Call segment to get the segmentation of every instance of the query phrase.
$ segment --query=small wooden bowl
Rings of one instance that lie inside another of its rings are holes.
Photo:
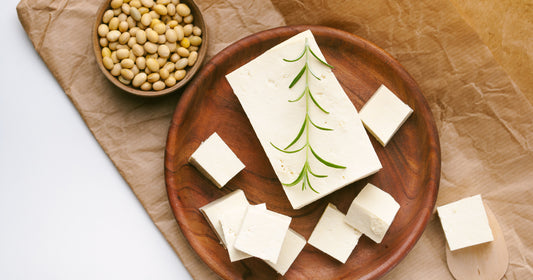
[[[186,68],[187,72],[186,76],[172,87],[168,87],[159,91],[152,90],[146,91],[136,88],[130,85],[126,85],[119,81],[117,77],[111,75],[110,71],[105,68],[103,64],[103,60],[101,52],[102,48],[99,43],[99,38],[97,30],[99,25],[102,23],[102,18],[105,11],[110,8],[110,4],[111,0],[105,0],[102,4],[97,12],[92,34],[93,48],[98,67],[108,80],[116,86],[126,92],[134,95],[146,97],[157,97],[169,94],[186,85],[190,81],[200,68],[206,56],[208,37],[205,22],[199,8],[193,0],[181,0],[180,2],[188,5],[194,18],[193,24],[202,30],[201,38],[203,43],[199,46],[197,62],[191,67]]]

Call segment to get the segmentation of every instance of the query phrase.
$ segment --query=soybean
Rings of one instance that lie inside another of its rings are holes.
[[[131,33],[126,32],[122,33],[119,37],[118,41],[119,43],[124,45],[127,44],[130,38],[130,34]]]
[[[185,4],[181,3],[176,6],[176,10],[177,14],[181,16],[181,17],[185,17],[189,15],[191,11],[189,7]]]
[[[147,68],[151,70],[153,72],[158,72],[160,67],[159,64],[156,59],[151,58],[146,60],[146,64]]]
[[[130,54],[128,49],[118,49],[116,55],[117,53],[117,58],[120,60],[124,59],[129,57],[129,53]]]
[[[199,54],[195,51],[191,52],[188,58],[188,66],[193,66],[195,63],[197,59],[198,55]]]
[[[110,4],[111,8],[116,9],[121,7],[123,3],[123,0],[112,0]]]
[[[146,59],[143,57],[137,57],[136,60],[136,65],[140,70],[144,70],[146,67]]]
[[[134,46],[133,44],[132,50],[133,54],[138,57],[139,57],[143,56],[145,52],[144,48],[140,45],[139,44],[135,44]]]
[[[119,76],[118,75],[118,80],[122,83],[126,85],[129,85],[131,82],[132,81],[124,78],[125,77]]]
[[[146,42],[144,45],[144,49],[145,49],[147,53],[152,54],[156,53],[158,48],[157,45],[150,42]]]
[[[174,75],[175,79],[179,81],[180,80],[181,80],[185,77],[186,73],[186,71],[184,70],[177,70]]]
[[[120,75],[120,70],[121,72],[122,68],[120,64],[115,64],[113,68],[110,71],[110,72],[114,77],[115,75],[115,77]]]
[[[125,79],[128,80],[132,80],[134,76],[133,71],[129,69],[125,69],[123,68],[120,72],[121,76]]]
[[[129,25],[127,21],[120,21],[118,28],[119,31],[121,32],[125,32],[129,29]]]
[[[120,23],[120,20],[116,17],[114,17],[109,21],[108,26],[110,30],[117,30]]]
[[[177,54],[182,57],[188,57],[189,55],[189,51],[188,49],[183,47],[179,47],[177,50]]]
[[[103,64],[106,69],[111,70],[113,68],[114,64],[113,59],[112,61],[111,57],[103,57]]]
[[[103,15],[102,20],[102,22],[107,24],[114,16],[114,12],[111,10],[106,10]]]
[[[202,31],[198,26],[194,26],[192,32],[195,36],[201,36],[202,32]]]
[[[170,56],[170,49],[165,45],[160,45],[158,48],[158,53],[160,57],[166,58]]]
[[[138,30],[135,35],[137,43],[139,44],[143,44],[145,43],[147,39],[145,30]]]
[[[188,24],[183,27],[184,36],[187,37],[191,35],[193,30],[193,26],[192,24]]]
[[[160,75],[157,73],[152,73],[147,76],[147,81],[151,83],[153,83],[159,80],[160,79]]]
[[[108,47],[104,47],[101,52],[102,53],[102,57],[111,57],[111,51]]]
[[[99,42],[101,47],[107,47],[109,43],[107,39],[108,38],[100,38],[100,41]]]
[[[121,34],[120,31],[114,30],[112,30],[107,33],[106,37],[109,42],[113,42],[117,41]]]
[[[193,16],[191,15],[189,15],[183,18],[183,22],[188,23],[188,24],[193,22]]]
[[[141,18],[141,23],[145,26],[149,26],[152,20],[152,18],[150,14],[148,13],[144,14],[143,14]]]
[[[175,68],[179,70],[183,69],[187,66],[189,61],[188,60],[187,58],[182,58],[178,60],[175,64]]]
[[[142,84],[140,88],[145,91],[148,91],[152,89],[152,85],[148,82],[146,82]]]
[[[105,37],[109,31],[109,27],[105,24],[100,24],[97,31],[99,36],[101,37]]]
[[[132,82],[132,85],[135,87],[139,87],[144,83],[146,82],[147,77],[146,73],[138,73],[134,78]]]
[[[171,87],[175,85],[176,84],[176,80],[175,77],[171,76],[169,76],[164,82],[167,87]]]
[[[177,41],[177,38],[178,36],[175,30],[173,29],[169,29],[165,31],[166,40],[169,42],[173,43]],[[106,35],[101,35],[104,36]]]
[[[135,7],[131,7],[130,10],[130,15],[133,19],[134,20],[138,22],[140,21],[142,16],[139,10]]]
[[[143,4],[142,5],[148,8],[150,8],[154,5],[154,1],[152,0],[141,0],[139,1]]]
[[[165,6],[161,4],[155,4],[157,5],[153,6],[153,10],[160,15],[165,16],[163,15],[167,15],[167,11],[168,13],[166,6]]]
[[[159,90],[163,90],[165,87],[166,86],[164,82],[162,81],[156,81],[152,86],[154,90],[159,91]]]
[[[121,62],[121,64],[122,68],[129,69],[133,68],[134,64],[134,61],[132,59],[128,58],[127,59],[123,59]]]

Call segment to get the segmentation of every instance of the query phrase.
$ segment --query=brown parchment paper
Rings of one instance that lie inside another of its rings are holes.
[[[490,1],[468,0],[450,0],[469,25],[478,33],[480,37],[493,53],[495,60],[501,64],[505,71],[509,74],[526,96],[533,105],[533,38],[532,34],[533,26],[533,1],[529,0],[506,0]]]
[[[501,223],[510,253],[510,265],[504,279],[528,279],[533,277],[533,192],[533,108],[520,89],[515,85],[480,37],[463,19],[452,3],[446,0],[394,1],[378,0],[374,1],[266,0],[243,1],[233,0],[196,0],[204,14],[210,36],[209,49],[210,56],[236,40],[252,33],[287,24],[321,24],[345,30],[363,37],[379,45],[399,60],[417,81],[430,105],[439,131],[442,150],[442,175],[437,206],[480,192]],[[91,48],[91,28],[100,0],[22,0],[17,7],[20,21],[37,51],[85,121],[90,130],[123,176],[154,222],[179,256],[194,279],[213,279],[217,278],[189,247],[174,219],[167,200],[163,172],[164,145],[171,116],[180,96],[179,92],[171,96],[157,99],[143,99],[122,94],[99,72]],[[434,216],[417,244],[404,260],[383,278],[388,279],[451,279],[445,262],[444,237],[438,218]],[[515,81],[527,81],[521,85],[524,92],[531,92],[530,84],[531,72],[515,71],[511,62],[507,66]],[[533,31],[527,30],[525,39],[513,37],[512,45],[530,59],[529,39]]]

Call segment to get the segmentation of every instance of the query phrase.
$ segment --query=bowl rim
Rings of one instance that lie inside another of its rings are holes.
[[[170,94],[185,86],[195,75],[203,64],[205,58],[207,53],[207,49],[208,35],[206,25],[201,11],[194,0],[182,0],[179,2],[183,2],[189,6],[194,17],[194,24],[202,29],[202,44],[199,49],[196,63],[190,68],[188,70],[185,77],[173,86],[159,91],[150,90],[146,91],[129,86],[122,83],[105,68],[103,64],[103,59],[101,54],[102,48],[99,42],[98,27],[102,22],[102,18],[105,11],[109,8],[110,2],[113,0],[105,0],[99,7],[96,13],[91,36],[93,50],[98,67],[105,77],[109,81],[124,92],[138,96],[147,97],[158,97]]]

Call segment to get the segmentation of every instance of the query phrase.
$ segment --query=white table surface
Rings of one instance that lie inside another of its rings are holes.
[[[69,100],[33,48],[16,15],[16,6],[20,0],[3,0],[0,15],[2,35],[0,42],[0,266],[0,279],[70,279],[191,279],[180,260],[155,226],[139,202],[94,138]]]

